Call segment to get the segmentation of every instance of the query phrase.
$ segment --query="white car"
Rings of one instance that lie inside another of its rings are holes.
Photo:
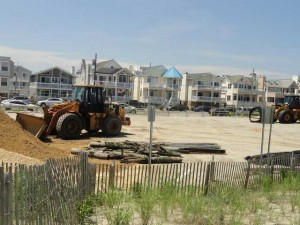
[[[124,103],[120,103],[120,106],[124,108],[126,113],[136,113],[137,110],[136,107],[128,105],[129,104]]]
[[[59,104],[64,102],[64,100],[60,98],[47,98],[49,99],[39,101],[38,100],[37,105],[42,107],[49,106],[56,104]]]
[[[3,108],[7,110],[31,110],[29,111],[37,110],[38,108],[37,106],[32,104],[28,104],[24,102],[21,100],[5,100],[1,102],[1,108]]]

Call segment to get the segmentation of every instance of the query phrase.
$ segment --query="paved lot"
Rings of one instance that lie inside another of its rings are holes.
[[[174,142],[178,143],[183,142],[218,143],[226,151],[226,155],[214,155],[216,161],[243,161],[246,156],[251,155],[260,154],[261,148],[262,125],[258,123],[250,123],[247,117],[211,117],[206,114],[191,112],[162,112],[158,111],[156,115],[156,119],[154,123],[153,138],[153,142]],[[104,138],[100,134],[87,138],[86,137],[79,140],[73,140],[65,141],[50,136],[51,142],[49,144],[67,151],[73,147],[81,147],[85,146],[92,141],[121,141],[128,140],[149,142],[149,135],[150,126],[147,115],[141,114],[130,114],[132,125],[123,127],[121,136],[114,138]],[[271,152],[290,151],[300,149],[299,144],[299,135],[297,131],[300,129],[300,123],[290,124],[284,124],[276,123],[273,125],[270,149]],[[212,155],[208,154],[184,155],[184,161],[206,161],[211,159]],[[265,125],[264,153],[267,153],[269,133],[269,125]],[[12,118],[14,114],[9,113]]]

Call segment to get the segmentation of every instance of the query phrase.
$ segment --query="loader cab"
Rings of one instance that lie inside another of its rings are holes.
[[[86,113],[92,112],[99,113],[103,113],[105,109],[104,104],[104,98],[103,94],[104,90],[102,87],[88,86],[75,86],[73,91],[72,100],[78,100],[81,102],[80,107],[80,111],[82,111]]]
[[[289,109],[300,109],[300,96],[285,96],[284,100],[284,104],[287,105],[288,105]]]

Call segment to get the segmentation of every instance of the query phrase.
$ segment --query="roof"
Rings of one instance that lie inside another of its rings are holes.
[[[171,67],[169,70],[164,73],[163,78],[178,78],[182,79],[182,77],[181,73],[179,73],[177,69],[175,67]]]
[[[53,67],[43,70],[33,73],[32,75],[37,75],[41,73],[44,73],[51,70],[57,69],[63,71],[65,73],[66,73],[71,76],[75,77],[76,76],[71,73],[57,66],[56,66],[54,67]]]
[[[163,76],[164,74],[167,70],[167,68],[162,65],[158,65],[158,66],[145,67],[141,67],[141,68],[143,75],[148,75],[155,76],[159,77],[157,76]]]
[[[197,79],[212,80],[213,78],[213,77],[217,79],[217,77],[219,77],[219,79],[222,79],[218,76],[209,72],[205,72],[207,73],[199,73],[189,74],[187,75],[187,79]]]
[[[292,80],[284,79],[280,80],[267,80],[266,82],[266,86],[271,87],[287,88],[288,88],[294,83],[296,86],[296,82]]]
[[[121,68],[122,70],[122,66],[118,64],[115,60],[111,59],[111,60],[104,61],[97,63],[96,69],[97,73],[108,74],[113,74],[120,70]]]

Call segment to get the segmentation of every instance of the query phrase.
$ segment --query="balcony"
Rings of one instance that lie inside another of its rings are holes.
[[[107,88],[115,88],[130,89],[132,88],[132,83],[120,82],[104,81],[95,81],[95,85],[97,85]]]
[[[25,82],[29,83],[30,81],[29,77],[24,77],[26,78],[22,77],[16,77],[18,78],[14,77],[12,78],[10,78],[10,82]]]
[[[141,101],[145,103],[151,103],[149,102],[156,104],[160,104],[164,103],[166,99],[164,97],[150,96],[143,96],[145,97],[141,98]]]
[[[201,96],[192,96],[190,100],[194,102],[213,102],[224,103],[227,101],[223,98],[217,97]]]
[[[162,87],[169,90],[179,90],[180,86],[176,84],[163,84]]]
[[[73,85],[69,84],[50,83],[33,82],[30,83],[30,88],[41,89],[50,89],[67,90],[71,90],[73,89]]]
[[[158,83],[143,83],[143,88],[152,89],[150,88],[157,89],[157,88],[160,89],[162,88],[162,84]]]
[[[14,85],[10,86],[10,90],[16,90],[14,89],[19,90],[29,90],[30,89],[29,86],[12,86]]]

